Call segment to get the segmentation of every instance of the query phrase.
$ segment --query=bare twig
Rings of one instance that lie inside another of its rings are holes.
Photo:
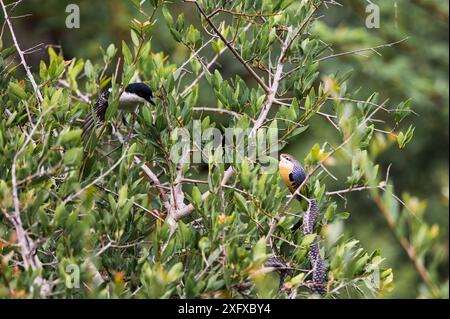
[[[420,260],[414,247],[408,240],[406,237],[400,236],[396,230],[396,223],[382,199],[378,193],[374,198],[376,204],[380,210],[389,227],[394,234],[405,251],[419,274],[423,282],[427,285],[431,292],[435,297],[439,296],[439,289],[434,282],[431,277],[428,271],[421,260]]]
[[[210,39],[200,47],[197,51],[193,52],[189,58],[173,73],[176,74],[180,71],[184,69],[193,59],[198,57],[199,53],[211,43],[214,39],[214,37],[213,37]]]
[[[42,269],[42,264],[38,256],[35,252],[38,246],[31,238],[25,229],[21,217],[20,204],[19,197],[17,175],[16,173],[17,169],[17,162],[19,157],[31,141],[34,134],[37,128],[45,115],[55,107],[51,105],[47,110],[40,115],[35,125],[31,124],[33,126],[25,141],[20,148],[15,154],[13,158],[11,171],[12,185],[12,192],[14,207],[14,211],[12,215],[5,212],[4,213],[7,218],[13,225],[16,231],[23,262],[25,268],[30,268],[33,270],[37,270]],[[35,283],[41,288],[40,295],[45,298],[51,290],[49,283],[39,275],[35,278]]]
[[[36,178],[40,178],[40,177],[52,175],[56,172],[61,168],[61,165],[57,165],[56,167],[51,167],[45,170],[44,167],[42,167],[35,173],[26,177],[26,178],[18,182],[17,185],[18,187],[31,181]]]
[[[171,199],[171,206],[176,208],[176,211],[183,209],[185,205],[184,200],[185,197],[183,192],[181,180],[182,181],[184,177],[184,167],[185,163],[189,160],[190,153],[189,149],[183,149],[183,153],[177,164],[176,168],[176,172],[175,185],[173,188]],[[173,209],[172,211],[169,213],[173,213]]]
[[[258,83],[262,87],[264,91],[268,94],[270,93],[270,89],[265,83],[251,67],[242,57],[230,43],[220,31],[214,24],[198,3],[196,0],[185,0],[185,2],[194,3],[197,7],[202,16],[203,16],[209,25],[225,44],[233,54],[238,60]]]
[[[192,109],[195,112],[209,112],[223,114],[228,114],[234,117],[239,120],[243,115],[240,114],[236,112],[230,110],[217,108],[200,107],[196,107]]]
[[[279,87],[284,66],[286,53],[289,48],[289,43],[292,43],[290,38],[292,33],[292,29],[289,29],[286,36],[285,41],[280,54],[277,65],[272,85],[268,92],[266,101],[264,106],[250,133],[250,137],[254,136],[259,128],[263,125],[270,111],[270,110],[276,99],[276,95]]]
[[[363,52],[371,51],[377,53],[375,54],[381,55],[377,50],[377,49],[381,49],[387,47],[391,47],[395,45],[399,44],[409,39],[409,37],[404,38],[404,39],[397,41],[380,45],[366,48],[356,49],[351,51],[334,54],[324,57],[315,60],[314,63],[322,62],[323,61],[334,58],[348,55],[359,54]],[[293,69],[283,75],[283,79],[288,77],[290,76],[297,71],[302,68],[303,65],[299,65]]]
[[[88,95],[84,94],[78,89],[77,89],[75,93],[76,93],[78,98],[83,102],[87,104],[91,103],[90,102],[90,99]],[[71,89],[70,85],[69,84],[66,80],[61,80],[63,79],[59,80],[58,79],[58,83],[67,89]]]
[[[377,51],[375,50],[379,49],[389,47],[396,45],[408,40],[409,38],[410,37],[406,37],[406,38],[393,42],[380,45],[371,47],[358,49],[346,52],[343,52],[335,54],[320,58],[315,60],[314,63],[321,62],[330,59],[334,58],[348,55],[352,55],[363,52],[371,51],[377,53],[375,54],[382,55]]]
[[[284,59],[288,49],[289,49],[297,38],[302,35],[303,32],[306,27],[318,10],[323,2],[323,0],[319,5],[315,6],[314,7],[314,8],[309,15],[296,32],[287,45],[287,49],[281,56],[282,59]]]
[[[152,211],[137,203],[133,201],[130,201],[134,204],[132,205],[150,214],[157,219],[161,221],[163,221],[163,220],[159,215]],[[116,195],[114,196],[118,196],[118,194],[117,193],[110,190],[106,188],[99,184],[95,185],[99,187],[102,189],[107,192]]]
[[[257,12],[252,14],[250,13],[245,13],[237,12],[225,9],[226,8],[218,8],[209,15],[208,18],[212,18],[216,15],[220,13],[224,13],[238,17],[254,18],[261,17],[269,17],[279,15],[281,15],[281,13],[267,13]]]
[[[254,136],[259,128],[263,125],[269,113],[272,106],[276,101],[276,97],[277,93],[280,83],[283,79],[283,71],[286,60],[286,56],[288,51],[294,42],[296,38],[300,36],[314,15],[321,5],[315,7],[310,14],[305,20],[292,37],[293,30],[290,28],[287,33],[283,47],[282,45],[280,56],[279,56],[273,81],[271,88],[268,92],[266,101],[264,106],[254,126],[251,131],[250,136]]]
[[[194,210],[194,206],[191,204],[185,207],[181,210],[176,212],[172,217],[173,220],[171,221],[172,223],[184,218],[191,214]],[[225,185],[233,175],[234,174],[234,170],[231,166],[227,171],[225,171],[223,178],[221,182],[222,185]],[[202,202],[206,200],[209,196],[211,193],[208,191],[202,195]]]
[[[212,59],[206,66],[193,82],[187,87],[185,89],[180,95],[182,97],[186,97],[192,90],[195,86],[205,75],[217,61],[220,57],[220,56],[224,54],[228,47],[226,46],[222,48],[220,52],[215,55]],[[251,25],[250,23],[244,28],[243,28],[242,32],[246,32],[250,27]],[[235,38],[234,40],[230,42],[230,46],[231,45],[235,42]]]
[[[186,97],[192,90],[197,84],[205,75],[208,71],[216,62],[219,58],[226,50],[226,48],[223,48],[219,53],[215,55],[215,56],[206,66],[203,70],[191,84],[187,87],[185,89],[180,95],[182,97]]]
[[[5,19],[5,21],[9,27],[10,33],[17,51],[21,60],[21,63],[24,68],[28,78],[33,87],[33,88],[38,99],[38,106],[40,112],[41,110],[41,104],[43,100],[43,98],[38,86],[32,74],[31,73],[30,68],[27,63],[23,52],[20,47],[19,43],[18,43],[16,35],[9,17],[8,12],[4,3],[3,0],[0,0],[0,3],[2,7]]]
[[[161,195],[164,205],[167,210],[168,206],[167,195],[158,178],[146,164],[142,162],[142,160],[136,156],[135,155],[134,160],[137,165],[141,165],[141,168],[144,173],[149,177],[156,187]]]

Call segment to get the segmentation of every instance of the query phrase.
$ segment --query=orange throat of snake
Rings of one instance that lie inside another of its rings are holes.
[[[289,176],[292,172],[293,168],[291,163],[281,160],[279,163],[279,172],[284,182],[291,192],[293,191],[293,183],[290,179]]]

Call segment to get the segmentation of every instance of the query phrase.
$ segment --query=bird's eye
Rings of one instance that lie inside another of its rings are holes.
[[[288,156],[284,155],[281,156],[282,160],[284,160],[290,162],[291,162],[290,158]]]

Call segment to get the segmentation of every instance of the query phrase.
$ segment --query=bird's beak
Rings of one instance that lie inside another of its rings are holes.
[[[155,106],[155,101],[154,97],[150,97],[147,99],[147,103],[148,101],[151,105]]]

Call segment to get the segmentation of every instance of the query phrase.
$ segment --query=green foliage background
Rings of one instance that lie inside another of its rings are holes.
[[[352,215],[344,222],[338,222],[346,241],[340,249],[351,251],[352,239],[358,239],[365,251],[371,252],[380,248],[385,261],[382,267],[394,269],[395,289],[385,289],[383,298],[448,297],[448,134],[448,89],[448,3],[444,1],[423,0],[375,1],[382,8],[381,29],[367,29],[364,24],[366,0],[350,0],[319,12],[324,15],[309,31],[331,47],[324,55],[371,47],[410,37],[395,47],[378,49],[382,56],[370,51],[363,53],[366,57],[350,55],[327,60],[320,64],[320,75],[341,74],[353,69],[352,75],[345,87],[363,101],[374,92],[379,92],[379,102],[389,98],[389,105],[396,105],[411,98],[413,110],[418,114],[407,118],[401,127],[404,132],[411,123],[416,127],[413,141],[400,151],[394,138],[376,136],[380,146],[374,159],[380,164],[380,171],[385,172],[392,162],[391,173],[396,193],[431,226],[418,231],[412,242],[426,251],[426,255],[421,256],[426,262],[433,280],[439,287],[439,294],[433,294],[426,287],[377,206],[368,194],[360,193],[349,194],[347,201],[337,199],[337,211],[349,211]],[[88,1],[47,0],[44,7],[39,0],[29,0],[16,9],[16,15],[32,12],[32,16],[14,21],[18,37],[24,49],[39,43],[53,44],[56,50],[61,49],[65,59],[90,59],[95,67],[105,64],[104,55],[98,47],[107,48],[112,42],[120,49],[122,40],[129,43],[129,26],[131,19],[141,17],[128,0]],[[175,284],[182,275],[182,263],[170,262],[165,265],[144,263],[145,256],[158,249],[157,244],[125,251],[116,249],[106,255],[102,262],[118,272],[110,274],[115,280],[108,291],[96,291],[79,295],[83,297],[113,296],[130,297],[131,293],[123,286],[121,269],[140,269],[140,278],[127,278],[133,287],[143,283],[139,297],[168,297],[178,293],[187,297],[197,297],[201,292],[204,297],[222,296],[216,291],[224,285],[221,279],[212,277],[201,287],[193,280],[196,267],[192,267],[192,277],[186,274],[183,294]],[[130,237],[137,238],[155,236],[166,239],[168,228],[158,229],[159,234],[150,233],[148,227],[149,217],[144,214],[132,223],[127,217],[129,202],[123,201],[128,192],[145,194],[146,190],[135,182],[140,180],[139,170],[134,168],[126,173],[127,166],[121,165],[115,181],[110,180],[110,194],[97,201],[109,201],[110,207],[118,207],[112,216],[100,209],[92,211],[93,218],[79,218],[80,234],[71,234],[67,244],[78,241],[94,245],[87,237],[93,224],[98,223],[97,231],[119,236],[117,232],[131,230]],[[171,73],[172,64],[180,65],[190,56],[188,47],[174,41],[160,9],[156,14],[157,22],[151,32],[151,53],[164,52],[164,56],[152,56],[147,50],[140,67],[145,72],[146,59],[160,59],[158,75],[164,77]],[[336,131],[323,119],[315,117],[311,121],[309,130],[291,141],[286,151],[301,159],[307,157],[315,144],[322,145],[326,142],[339,143]],[[181,224],[177,239],[190,244],[176,253],[189,255],[189,249],[196,249],[204,259],[205,252],[213,262],[217,251],[209,252],[211,239],[189,230],[188,226]],[[232,270],[227,280],[233,281],[237,273],[252,273],[261,263],[261,256],[265,254],[262,243],[258,242],[250,252],[244,249],[234,252],[241,268]],[[227,53],[219,61],[221,77],[225,79],[238,75],[246,81],[251,81],[247,72],[239,65],[231,54]],[[187,25],[192,24],[199,29],[198,15],[191,5],[176,0],[169,8],[176,20],[178,12],[184,12]],[[65,29],[65,9],[68,3],[79,3],[81,11],[81,29]],[[257,296],[272,297],[269,277],[256,277]],[[48,50],[42,50],[27,57],[36,74],[42,59],[49,63]],[[59,111],[54,116],[60,120],[72,121],[86,111],[86,106],[79,106],[69,114]],[[198,105],[217,105],[213,90],[204,89],[198,97]],[[66,218],[75,220],[90,211],[93,202],[86,200],[78,211],[55,222],[66,223]],[[77,164],[81,156],[79,145],[74,145],[72,154],[63,156],[66,164]],[[256,185],[253,191],[262,197],[279,196],[280,189],[261,189]],[[80,261],[78,251],[87,247],[73,247],[72,259],[68,256],[59,267],[61,273],[67,263]],[[334,175],[344,179],[349,169],[348,164],[332,167]],[[62,135],[59,140],[61,146],[72,144],[71,137]],[[37,193],[35,201],[45,202],[51,194]],[[342,184],[327,180],[327,189],[338,189]],[[241,224],[234,229],[236,238],[245,230]],[[118,229],[108,229],[108,225],[114,225],[108,218],[117,219]],[[25,278],[18,286],[28,287],[33,279]],[[145,79],[156,85],[157,76],[145,75]],[[143,197],[133,199],[149,206],[148,199]],[[201,167],[202,177],[207,178],[208,167]],[[72,102],[64,91],[62,100],[68,104]],[[106,73],[113,73],[115,64],[111,63]],[[228,242],[232,247],[241,245],[237,240]],[[220,225],[210,225],[215,232],[220,232]],[[0,237],[8,233],[3,226],[0,230]],[[55,250],[69,249],[60,243]],[[267,204],[274,212],[281,207]],[[206,79],[200,82],[200,87],[207,87]],[[58,154],[49,154],[56,163]],[[53,207],[56,216],[64,213]],[[220,117],[211,116],[212,120],[220,122]],[[71,296],[68,292],[61,291],[61,296]],[[85,86],[94,92],[94,80],[91,86]],[[116,183],[128,186],[116,189]],[[276,183],[275,179],[260,183]],[[48,96],[58,99],[52,91]],[[8,85],[2,82],[2,90]],[[252,178],[260,178],[256,173]],[[152,135],[151,131],[142,134]]]

